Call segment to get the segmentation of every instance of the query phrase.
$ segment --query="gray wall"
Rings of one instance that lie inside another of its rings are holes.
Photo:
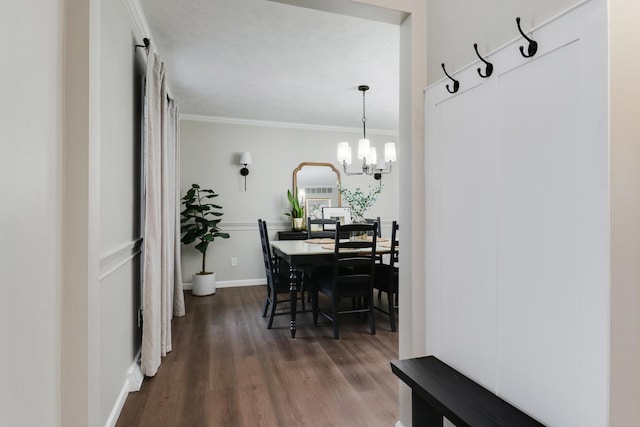
[[[640,105],[637,101],[640,97],[640,83],[637,77],[640,73],[640,52],[633,47],[640,35],[637,23],[640,16],[640,3],[623,0],[610,0],[608,4],[609,10],[610,134],[610,182],[611,202],[609,207],[611,216],[611,256],[610,327],[611,331],[609,405],[611,426],[640,425],[640,407],[637,403],[637,398],[640,394],[640,336],[637,331],[640,320],[640,230],[638,218],[640,218],[640,150],[638,139],[640,132]]]
[[[361,129],[346,130],[312,127],[258,123],[226,123],[200,118],[183,117],[181,121],[181,186],[183,195],[193,182],[212,189],[220,195],[215,201],[223,207],[224,217],[220,227],[231,234],[231,239],[217,239],[207,253],[207,268],[215,272],[219,286],[264,283],[264,269],[262,264],[257,219],[267,220],[271,238],[275,238],[278,230],[290,230],[289,220],[284,214],[288,205],[285,192],[292,187],[292,172],[302,162],[330,162],[342,172],[341,166],[337,164],[337,143],[344,140],[356,143],[361,134]],[[383,177],[384,188],[369,216],[380,216],[387,231],[392,221],[398,218],[398,169]],[[200,254],[191,246],[182,245],[183,282],[190,282],[192,274],[199,270]],[[341,173],[342,184],[348,188],[365,188],[379,183],[369,176],[345,176]],[[244,178],[240,175],[239,154],[244,151],[252,152],[253,164],[248,166],[250,173],[247,177],[247,190],[244,192]],[[382,147],[384,142],[395,140],[395,136],[367,129],[373,146]],[[238,267],[230,267],[230,257],[238,258]],[[358,165],[352,164],[350,170],[358,170]],[[398,150],[399,158],[404,154]],[[354,112],[356,121],[358,112]]]

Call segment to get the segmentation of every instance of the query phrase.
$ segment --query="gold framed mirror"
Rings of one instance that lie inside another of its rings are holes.
[[[340,182],[340,174],[333,164],[329,163],[313,162],[301,162],[293,172],[293,189],[295,196],[304,203],[305,209],[305,216],[316,217],[321,217],[321,211],[322,207],[341,207],[341,198],[338,189],[338,185]]]

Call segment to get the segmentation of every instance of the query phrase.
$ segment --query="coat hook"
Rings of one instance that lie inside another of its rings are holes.
[[[443,62],[442,64],[442,68],[447,77],[453,81],[453,89],[452,91],[449,87],[449,84],[446,85],[447,91],[450,93],[456,93],[459,89],[459,81],[456,80],[450,76],[447,72],[445,68],[445,64]]]
[[[537,42],[531,39],[525,35],[521,28],[520,21],[520,17],[517,17],[516,20],[519,32],[529,43],[527,51],[529,52],[525,55],[523,46],[520,46],[520,51],[523,57],[528,58],[532,57],[536,54],[538,45],[537,46]]]
[[[487,78],[492,75],[493,69],[493,64],[487,61],[481,57],[478,51],[477,43],[474,43],[474,48],[476,53],[480,60],[486,64],[485,74],[483,76],[483,74],[480,67],[476,69],[481,78]]]

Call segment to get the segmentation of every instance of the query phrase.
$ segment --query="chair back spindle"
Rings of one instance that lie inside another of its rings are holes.
[[[327,218],[313,218],[307,217],[307,239],[320,238],[333,238],[335,234],[335,230],[336,220]]]

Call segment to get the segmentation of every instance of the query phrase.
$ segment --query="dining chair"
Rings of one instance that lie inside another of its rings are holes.
[[[377,218],[365,218],[365,221],[370,224],[375,224],[376,228],[374,232],[368,233],[369,238],[371,235],[376,234],[379,239],[381,236],[381,224],[380,217],[375,217]],[[381,263],[382,261],[382,255],[380,255],[376,254],[375,259],[377,263]]]
[[[370,224],[376,223],[377,225],[375,232],[377,235],[377,237],[382,237],[381,232],[381,221],[379,216],[375,218],[365,218],[365,221]]]
[[[278,303],[290,302],[289,298],[278,299],[278,296],[282,294],[290,295],[290,286],[291,280],[295,281],[300,293],[302,313],[306,311],[305,304],[304,293],[302,289],[302,273],[296,271],[293,278],[290,277],[289,269],[288,265],[272,255],[269,241],[266,221],[258,218],[258,223],[267,283],[267,293],[262,313],[262,317],[266,317],[269,310],[269,317],[267,329],[271,329],[275,315],[286,314],[291,314],[284,311],[276,313]]]
[[[389,263],[380,262],[375,264],[374,288],[378,290],[378,300],[382,299],[380,294],[384,291],[387,295],[387,309],[376,306],[376,309],[388,315],[390,319],[391,330],[396,332],[396,315],[398,292],[399,275],[398,262],[399,258],[398,253],[398,239],[397,232],[399,228],[397,221],[393,221],[392,225],[390,245]]]
[[[371,335],[375,335],[375,320],[373,298],[373,288],[375,269],[375,250],[377,237],[374,224],[356,224],[342,225],[338,221],[336,224],[335,237],[343,233],[351,233],[355,232],[364,233],[373,232],[372,239],[335,239],[333,261],[330,265],[317,267],[311,270],[310,275],[312,298],[313,325],[317,325],[318,314],[321,314],[333,323],[333,331],[334,339],[339,339],[339,325],[338,316],[343,314],[366,313],[369,319]],[[319,312],[318,303],[319,293],[326,295],[331,301],[331,312]],[[350,309],[340,309],[338,305],[341,298],[351,298],[359,303]]]
[[[307,239],[320,238],[333,238],[335,235],[335,230],[336,220],[332,219],[324,218],[315,218],[307,217]]]

